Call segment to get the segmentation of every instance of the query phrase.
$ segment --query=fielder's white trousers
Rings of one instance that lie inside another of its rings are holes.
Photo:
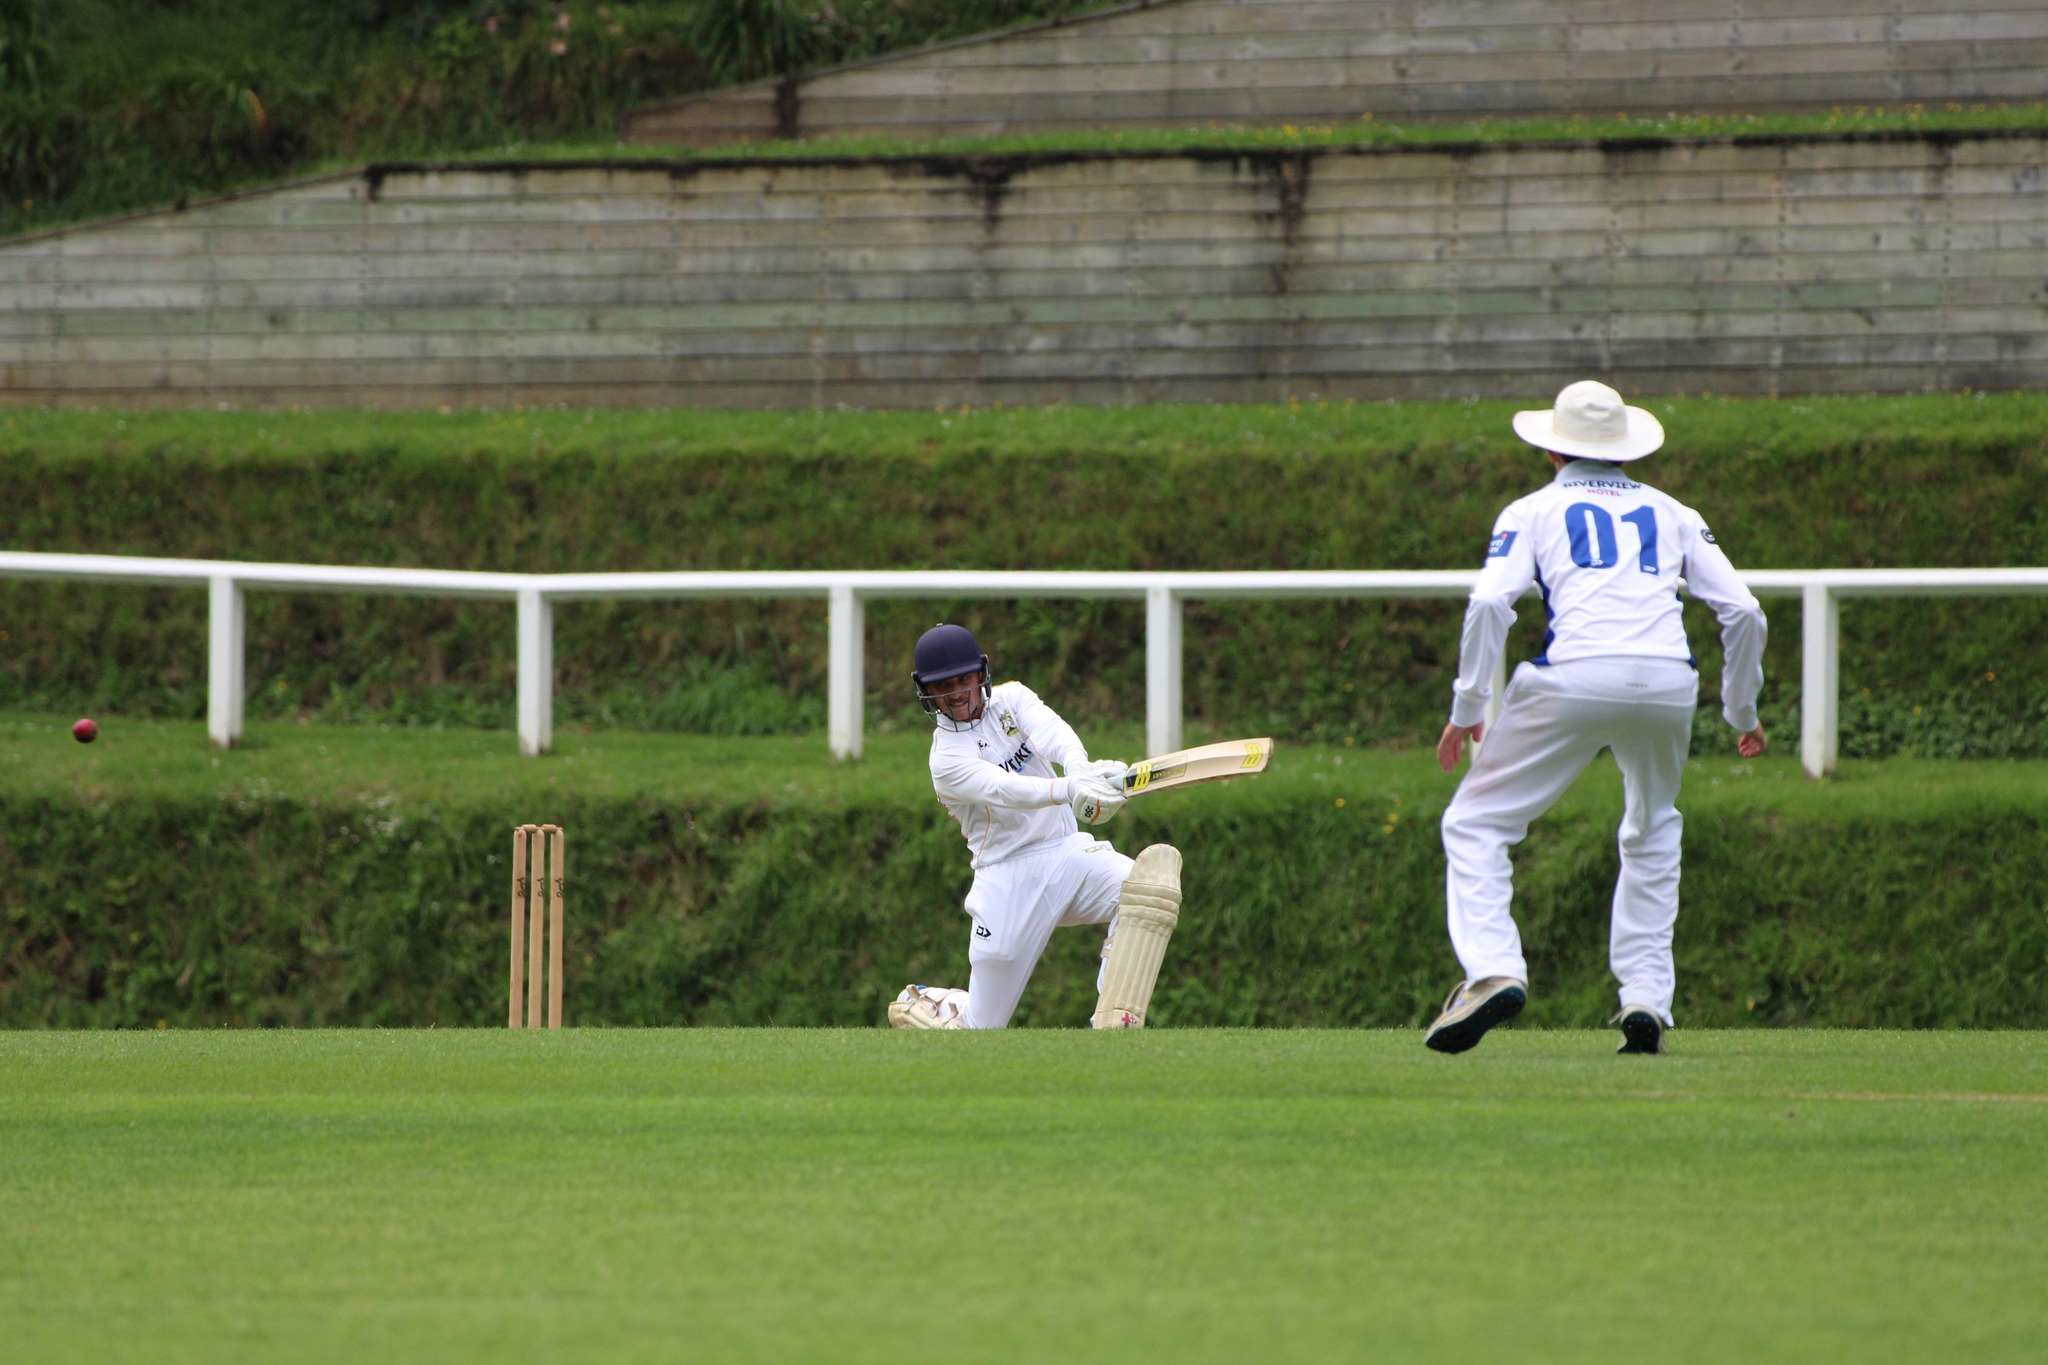
[[[1604,747],[1611,749],[1624,781],[1625,807],[1618,834],[1620,869],[1612,900],[1610,963],[1622,1005],[1649,1007],[1669,1026],[1675,985],[1672,940],[1679,899],[1682,818],[1676,808],[1697,696],[1697,672],[1683,660],[1604,657],[1543,666],[1520,664],[1505,692],[1501,714],[1484,738],[1442,821],[1449,933],[1468,981],[1498,975],[1530,980],[1517,927],[1511,915],[1512,873],[1509,850],[1525,836],[1530,822],[1548,810]]]
[[[1060,842],[978,869],[964,907],[971,916],[969,1000],[962,1017],[965,1028],[1001,1029],[1008,1024],[1054,928],[1065,925],[1112,924],[1133,860],[1089,834],[1077,832]]]

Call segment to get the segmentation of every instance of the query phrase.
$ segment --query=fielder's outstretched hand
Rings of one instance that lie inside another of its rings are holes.
[[[1463,745],[1468,738],[1475,743],[1481,742],[1484,723],[1466,727],[1447,724],[1438,742],[1436,751],[1440,767],[1446,774],[1453,771],[1463,755]]]

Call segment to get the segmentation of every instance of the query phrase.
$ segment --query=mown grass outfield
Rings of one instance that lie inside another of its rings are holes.
[[[1514,1030],[1457,1059],[1428,1054],[1411,1031],[1028,1031],[972,1036],[837,1030],[574,1031],[545,1036],[479,1031],[0,1033],[0,1315],[11,1360],[412,1360],[1111,1361],[1388,1360],[1629,1361],[2039,1359],[2041,1226],[2048,1204],[2048,1056],[2038,1032],[1678,1031],[1665,1058],[1615,1058],[1607,1032]]]

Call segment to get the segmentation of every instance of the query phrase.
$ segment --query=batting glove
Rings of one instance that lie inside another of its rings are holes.
[[[1079,765],[1076,770],[1077,775],[1102,778],[1121,790],[1127,782],[1131,770],[1127,764],[1117,760],[1103,759],[1087,761]]]
[[[1127,796],[1120,784],[1113,784],[1108,779],[1092,776],[1081,776],[1072,779],[1072,788],[1069,804],[1080,823],[1087,825],[1100,825],[1108,822],[1125,803]]]

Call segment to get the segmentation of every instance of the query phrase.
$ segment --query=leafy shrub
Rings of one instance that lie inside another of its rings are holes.
[[[518,143],[570,138],[609,141],[625,109],[729,80],[777,74],[1087,7],[1078,0],[539,0],[218,0],[202,6],[166,6],[143,0],[0,0],[0,234],[95,215],[152,207],[297,172],[333,160],[452,154]]]

